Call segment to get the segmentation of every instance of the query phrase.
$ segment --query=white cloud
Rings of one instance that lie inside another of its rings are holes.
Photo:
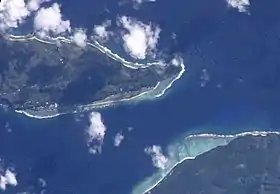
[[[227,0],[228,5],[234,8],[238,9],[239,12],[247,12],[247,8],[250,4],[250,1],[248,0]]]
[[[178,57],[174,57],[171,61],[171,64],[175,66],[180,66],[180,62],[181,62],[179,58]]]
[[[87,44],[87,36],[85,30],[79,29],[77,29],[74,33],[73,37],[72,38],[73,42],[77,44],[77,45],[81,47],[85,47]]]
[[[97,153],[101,153],[101,151],[105,135],[106,131],[107,130],[105,125],[104,124],[100,113],[96,112],[92,112],[89,117],[90,121],[90,125],[87,129],[86,131],[87,135],[87,143],[89,150],[89,152],[94,154]]]
[[[38,182],[41,187],[46,187],[47,185],[47,181],[42,178],[40,178],[39,177]]]
[[[168,161],[168,158],[167,157],[163,155],[161,147],[156,145],[153,145],[153,146],[145,148],[145,153],[151,156],[153,164],[156,168],[164,169],[165,168]]]
[[[2,30],[6,30],[10,28],[16,28],[26,20],[26,18],[39,9],[42,3],[50,1],[48,0],[31,0],[27,1],[21,0],[2,0],[0,3],[0,29]]]
[[[46,35],[50,33],[57,35],[64,32],[70,32],[70,21],[62,19],[61,11],[59,5],[55,2],[51,7],[45,8],[39,8],[43,3],[51,0],[31,0],[27,1],[23,0],[2,0],[0,3],[0,30],[4,31],[10,28],[16,28],[20,26],[33,12],[36,13],[34,20],[34,29],[41,35]]]
[[[70,32],[71,30],[70,25],[70,21],[68,20],[64,20],[63,21],[61,12],[60,7],[57,3],[54,3],[51,7],[39,9],[35,16],[34,21],[34,29],[40,33],[42,35],[47,35],[51,33],[51,34],[56,35],[66,32]]]
[[[202,73],[200,77],[201,83],[200,81],[200,86],[203,87],[207,86],[206,85],[209,81],[210,80],[210,76],[207,70],[208,69],[202,69]]]
[[[21,24],[23,23],[26,18],[27,17],[31,14],[30,13],[26,6],[26,4],[24,0],[2,0],[0,4],[0,26],[1,30],[5,30],[9,28],[16,28]]]
[[[100,42],[104,42],[108,40],[109,38],[109,36],[113,35],[113,33],[108,31],[107,28],[111,25],[111,21],[109,19],[107,22],[106,20],[103,24],[99,25],[95,25],[93,31],[93,37],[91,38],[98,40]]]
[[[127,131],[128,130],[130,132],[134,130],[134,128],[132,127],[128,127]]]
[[[134,8],[138,8],[142,3],[149,2],[156,2],[156,0],[133,0],[133,2],[136,7]]]
[[[120,133],[117,133],[114,139],[114,145],[115,147],[119,147],[124,138],[124,135],[123,134],[119,132]]]
[[[17,186],[18,183],[16,178],[16,174],[11,171],[8,168],[5,173],[5,175],[1,175],[0,178],[0,189],[5,190],[6,190],[6,186],[9,185],[13,186]]]
[[[27,7],[29,11],[36,11],[40,8],[41,4],[45,3],[43,2],[48,2],[51,0],[29,0],[27,4]]]
[[[161,31],[159,27],[151,24],[147,25],[142,23],[142,22],[131,19],[125,16],[122,16],[119,20],[119,25],[121,25],[127,32],[124,34],[122,38],[124,42],[124,45],[123,45],[125,49],[133,58],[138,59],[144,59],[148,56],[146,55],[151,55],[156,50],[156,46],[159,38],[160,31]]]

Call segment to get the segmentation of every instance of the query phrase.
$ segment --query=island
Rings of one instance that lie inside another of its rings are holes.
[[[280,194],[280,135],[276,133],[269,133],[266,135],[247,135],[238,137],[229,142],[227,145],[217,147],[196,157],[195,159],[186,160],[178,165],[156,186],[147,192],[151,194]]]
[[[182,73],[182,66],[158,62],[143,64],[128,62],[101,45],[97,42],[88,43],[86,47],[79,47],[69,39],[62,37],[55,38],[41,39],[32,34],[24,36],[2,35],[0,37],[0,45],[1,49],[0,58],[0,103],[4,106],[8,107],[19,112],[23,112],[27,114],[40,117],[51,116],[56,114],[86,110],[93,108],[98,108],[140,97],[144,94],[154,95],[154,96],[163,94],[165,89],[169,87]]]

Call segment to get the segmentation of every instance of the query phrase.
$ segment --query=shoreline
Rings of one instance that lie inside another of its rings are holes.
[[[249,131],[233,134],[227,134],[229,135],[223,134],[205,133],[189,135],[183,139],[186,140],[190,138],[204,137],[217,138],[231,138],[228,143],[224,144],[226,145],[232,141],[232,140],[237,138],[240,137],[249,135],[256,136],[266,136],[270,134],[275,134],[280,135],[280,131],[258,131],[254,130],[256,131]],[[149,194],[151,190],[160,185],[162,181],[168,177],[174,170],[177,166],[187,160],[191,160],[204,153],[207,152],[206,150],[205,152],[204,152],[193,157],[188,156],[178,161],[173,165],[167,169],[163,176],[153,184],[143,191],[142,191],[139,192],[134,190],[138,190],[133,188],[132,193],[135,194]],[[144,181],[137,184],[139,185],[143,184],[147,178],[150,178],[158,173],[159,172],[155,172],[154,174],[149,177],[146,177]],[[208,150],[209,151],[219,146],[223,146],[222,145],[218,145]],[[171,154],[169,153],[168,153],[169,155]]]
[[[106,101],[106,99],[98,101],[95,103],[84,105],[78,106],[78,110],[84,110],[88,111],[89,109],[93,109],[102,108],[114,105],[123,102],[136,101],[139,99],[147,97],[148,98],[157,98],[161,97],[171,88],[174,83],[182,77],[186,70],[183,60],[180,56],[175,56],[174,59],[181,69],[179,73],[175,77],[168,81],[160,91],[156,91],[163,81],[167,81],[165,80],[161,81],[156,84],[153,88],[130,97],[117,100],[112,100]],[[146,64],[135,62],[130,62],[121,57],[117,54],[113,53],[110,49],[106,47],[101,45],[101,44],[94,40],[93,43],[87,41],[87,46],[90,46],[96,49],[100,52],[106,55],[113,60],[117,61],[123,65],[128,68],[135,69],[141,69],[146,68],[153,65],[175,65],[171,63],[173,62],[168,63],[158,62],[157,61],[153,62],[147,62]],[[43,43],[50,44],[57,44],[57,41],[60,41],[64,43],[71,44],[76,44],[69,38],[60,36],[56,37],[47,37],[46,40],[40,38],[35,35],[36,34],[22,35],[2,34],[3,37],[11,41],[24,41],[35,40]],[[56,114],[43,116],[33,115],[33,114],[23,110],[15,110],[16,113],[20,113],[26,116],[38,119],[52,118],[63,114],[67,114],[71,112],[57,112]],[[72,113],[76,113],[78,111],[74,109]]]

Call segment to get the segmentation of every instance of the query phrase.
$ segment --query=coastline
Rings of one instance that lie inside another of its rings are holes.
[[[219,146],[223,146],[226,145],[234,139],[240,137],[249,135],[256,136],[266,136],[270,134],[275,134],[280,135],[280,131],[247,131],[245,132],[227,135],[225,134],[204,133],[198,134],[189,135],[183,139],[187,140],[191,138],[195,139],[200,138],[221,138],[228,141],[223,143],[223,142],[216,145],[210,148],[205,150],[199,154],[192,156],[186,156],[181,159],[182,160],[175,161],[169,158],[172,155],[176,153],[170,153],[170,149],[167,156],[170,162],[170,160],[174,163],[172,166],[168,166],[162,171],[157,172],[152,175],[151,177],[145,178],[145,180],[134,187],[131,193],[134,194],[149,194],[152,189],[160,185],[162,181],[170,175],[176,167],[178,165],[182,163],[187,160],[191,160],[196,158],[198,156]],[[151,185],[147,186],[148,182],[154,181],[151,179],[155,179],[156,178],[159,180],[154,180],[156,182]],[[148,188],[144,189],[146,185]],[[179,154],[181,153],[177,153],[175,154]],[[186,153],[184,154],[188,154],[190,153]]]
[[[154,87],[145,91],[127,98],[123,98],[118,100],[108,100],[104,99],[99,101],[94,102],[91,104],[79,106],[78,105],[77,110],[66,112],[60,112],[56,109],[52,109],[47,113],[56,112],[51,114],[41,115],[35,115],[27,111],[23,110],[17,110],[14,112],[20,113],[33,118],[39,119],[52,118],[64,114],[80,112],[84,111],[88,111],[94,109],[102,108],[118,104],[123,102],[138,101],[148,99],[152,99],[161,97],[171,88],[174,83],[181,78],[186,70],[183,60],[180,56],[176,56],[171,62],[173,66],[175,62],[181,68],[180,72],[172,78],[158,82]],[[110,49],[106,47],[101,45],[101,44],[94,40],[93,43],[87,41],[87,45],[95,48],[100,52],[104,54],[128,68],[135,69],[139,69],[146,68],[152,65],[171,65],[161,62],[147,62],[147,64],[130,62],[121,57],[117,54],[113,53]],[[50,44],[57,44],[57,41],[60,41],[64,43],[71,44],[74,42],[69,38],[64,37],[60,36],[56,37],[47,37],[46,40],[39,38],[35,34],[23,35],[15,36],[17,35],[7,34],[9,35],[2,34],[3,37],[11,41],[24,41],[35,40],[43,43]],[[107,97],[110,99],[112,96]]]

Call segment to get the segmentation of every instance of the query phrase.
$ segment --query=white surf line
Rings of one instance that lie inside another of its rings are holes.
[[[118,62],[119,62],[127,68],[136,69],[146,68],[152,65],[162,65],[162,62],[147,62],[147,64],[137,63],[126,61],[125,59],[114,53],[109,49],[96,41],[94,41],[94,43],[87,42],[87,46],[88,45],[95,48],[112,59]],[[9,34],[7,35],[2,35],[12,41],[18,41],[35,40],[43,43],[50,44],[57,44],[56,40],[57,41],[61,41],[70,44],[74,42],[72,40],[61,36],[55,37],[48,37],[50,36],[46,37],[52,41],[44,40],[39,38],[35,35],[15,35]],[[185,66],[183,62],[183,59],[177,59],[181,61],[180,62],[181,71],[178,74],[159,94],[155,95],[155,99],[156,98],[163,96],[168,89],[170,89],[175,81],[180,79],[183,75],[185,71]],[[157,84],[152,90],[146,91],[135,96],[128,98],[120,100],[121,101],[127,101],[132,100],[148,93],[154,90],[158,87],[161,82],[158,82]],[[100,104],[96,104],[96,106],[109,106],[114,103],[119,102],[117,101],[109,101],[107,102],[100,102]],[[49,118],[57,116],[63,114],[61,113],[56,115],[50,116],[43,116],[39,118]],[[32,116],[29,113],[22,111],[26,116]],[[38,117],[33,115],[33,118],[38,118]]]
[[[98,106],[104,106],[104,107],[113,105],[120,102],[130,101],[141,97],[142,96],[148,94],[152,92],[158,88],[161,82],[158,82],[155,86],[147,91],[145,91],[141,93],[131,97],[118,100],[111,100],[103,102],[98,102],[86,105],[83,105],[77,108],[87,108],[88,106],[89,110],[92,106],[96,106],[95,108],[98,108]],[[161,97],[157,95],[156,95],[156,97]],[[92,108],[94,109],[94,107]]]
[[[159,65],[163,63],[157,62],[149,62],[146,64],[139,63],[135,62],[130,62],[121,57],[117,54],[113,53],[111,50],[106,47],[101,45],[101,44],[96,41],[93,42],[95,43],[85,42],[88,43],[86,44],[95,48],[101,52],[105,54],[114,60],[119,62],[123,64],[125,66],[129,68],[136,69],[147,68],[148,66],[155,65]],[[56,44],[56,42],[51,42],[54,41],[61,41],[69,44],[74,42],[72,40],[61,36],[55,37],[48,37],[50,36],[46,37],[52,41],[44,40],[39,38],[35,35],[29,36],[31,37],[25,36],[9,35],[4,36],[6,37],[10,40],[15,41],[20,40],[18,41],[31,40],[36,40],[43,43],[52,44]]]
[[[45,116],[36,116],[22,110],[15,110],[16,113],[24,114],[25,115],[32,118],[40,119],[44,119],[53,118],[64,114],[68,114],[66,113],[58,113],[53,115]]]
[[[164,90],[163,89],[161,93],[155,96],[155,97],[159,97],[163,96],[168,89],[172,87],[172,86],[175,81],[180,79],[183,75],[185,71],[186,71],[185,66],[183,62],[183,59],[180,59],[181,63],[180,61],[181,70],[177,76],[168,84],[170,85],[167,85],[167,86]]]
[[[158,86],[159,86],[161,82],[158,82],[153,88],[148,90],[149,91],[145,91],[137,95],[133,96],[129,98],[123,99],[120,100],[122,101],[128,101],[139,98],[140,97],[153,91],[154,90],[156,90]]]
[[[136,95],[128,98],[124,98],[119,100],[111,100],[103,102],[98,102],[86,105],[83,105],[77,108],[87,108],[85,107],[89,106],[89,108],[93,106],[108,106],[113,105],[117,103],[126,101],[130,101],[134,99],[138,98],[144,95],[153,91],[154,90],[156,90],[160,83],[159,81],[153,88]]]
[[[157,186],[159,186],[164,179],[171,175],[174,170],[177,166],[178,165],[187,160],[192,160],[196,158],[194,157],[187,157],[183,158],[181,161],[177,162],[174,166],[172,166],[170,170],[165,173],[166,175],[160,178],[158,181],[145,191],[144,190],[143,194],[149,194],[151,190],[155,188]]]
[[[93,109],[98,109],[98,107],[104,107],[111,106],[119,102],[128,101],[133,100],[133,99],[141,97],[141,96],[146,94],[157,88],[160,82],[158,82],[156,86],[150,90],[143,92],[135,96],[129,97],[131,98],[126,98],[114,101],[114,100],[107,101],[103,102],[99,102],[78,107],[76,108],[80,109],[84,109],[83,108],[88,110],[92,108]],[[25,111],[21,110],[15,110],[16,113],[24,114],[25,115],[32,118],[41,119],[53,118],[58,116],[70,113],[68,112],[60,112],[56,114],[43,116],[36,116],[29,113]],[[71,113],[76,113],[79,111],[75,110]],[[92,107],[92,106],[96,106],[97,107]]]
[[[228,142],[230,143],[233,139],[249,135],[256,136],[266,136],[270,134],[275,134],[280,135],[280,132],[278,131],[247,131],[249,132],[245,132],[234,134],[230,134],[228,135],[208,133],[198,134],[190,135],[185,138],[185,139],[197,137],[215,137],[230,138],[234,138]],[[186,157],[181,160],[172,166],[170,170],[169,170],[165,173],[166,175],[164,176],[158,181],[145,191],[141,194],[149,194],[152,189],[161,184],[161,180],[162,182],[171,172],[176,166],[180,164],[186,160],[194,159],[198,156],[195,157]],[[210,151],[209,149],[208,153]],[[200,155],[202,154],[197,155],[199,156]],[[214,147],[213,149],[215,149]]]
[[[125,59],[114,53],[109,49],[96,41],[94,41],[94,44],[87,42],[87,45],[89,45],[97,49],[108,56],[112,59],[117,61],[121,63],[125,66],[129,68],[135,69],[146,68],[152,65],[162,65],[162,63],[158,62],[148,62],[147,64],[139,63],[135,62],[135,63],[127,61]],[[56,44],[56,42],[52,42],[41,39],[33,35],[29,37],[27,36],[8,35],[8,38],[13,41],[20,40],[34,40],[34,39],[40,42],[50,44]],[[165,92],[167,90],[172,87],[173,83],[177,80],[181,78],[185,71],[185,66],[182,59],[177,59],[181,61],[180,62],[181,71],[179,73],[170,83],[160,94],[156,95],[156,97],[158,97],[162,96]],[[59,37],[51,38],[53,37],[47,37],[53,41],[61,41],[69,44],[74,42],[71,40],[61,36],[57,36]]]
[[[125,102],[126,101],[130,101],[139,98],[144,95],[148,94],[157,89],[161,82],[158,82],[153,88],[131,97],[118,100],[112,100],[101,102],[92,103],[92,104],[78,106],[77,109],[79,110],[83,109],[87,111],[91,109],[97,109],[102,107],[102,108],[115,105],[117,103]],[[38,119],[43,119],[52,118],[65,114],[72,113],[76,113],[80,111],[75,110],[72,112],[60,112],[56,114],[43,116],[36,116],[29,113],[23,110],[15,110],[15,112],[26,115],[26,116]],[[160,95],[156,95],[155,97],[157,98],[163,95],[165,93],[161,92]]]
[[[152,92],[158,88],[161,82],[158,82],[154,87],[148,90],[131,97],[118,100],[111,100],[103,102],[98,102],[82,106],[81,108],[89,106],[109,106],[119,102],[130,101],[138,98],[144,95],[148,94]],[[163,95],[163,92],[161,92],[161,93],[155,96],[155,97],[159,97]],[[170,84],[167,86],[171,87]],[[176,81],[175,79],[173,82]],[[165,89],[166,91],[166,88]]]
[[[269,134],[275,134],[280,135],[280,132],[278,131],[246,131],[248,132],[244,132],[235,134],[226,134],[228,135],[221,134],[205,133],[199,134],[195,134],[187,136],[185,139],[189,138],[198,137],[218,137],[225,138],[230,137],[234,138],[248,135],[257,136],[267,136]]]
[[[97,106],[101,107],[102,106],[104,107],[113,105],[119,102],[125,101],[129,101],[135,98],[137,98],[151,91],[146,91],[130,98],[122,99],[117,101],[109,100],[111,101],[100,102],[93,104],[85,105],[81,107],[76,107],[79,109],[91,109],[91,106]],[[23,110],[15,110],[16,113],[24,114],[25,115],[32,118],[40,119],[44,119],[53,118],[62,115],[70,113],[71,112],[62,112],[51,115],[41,116],[36,116],[29,113]],[[71,113],[76,113],[79,111],[75,110]],[[156,88],[157,87],[159,83],[152,89],[152,90]],[[92,107],[93,109],[99,107]]]

